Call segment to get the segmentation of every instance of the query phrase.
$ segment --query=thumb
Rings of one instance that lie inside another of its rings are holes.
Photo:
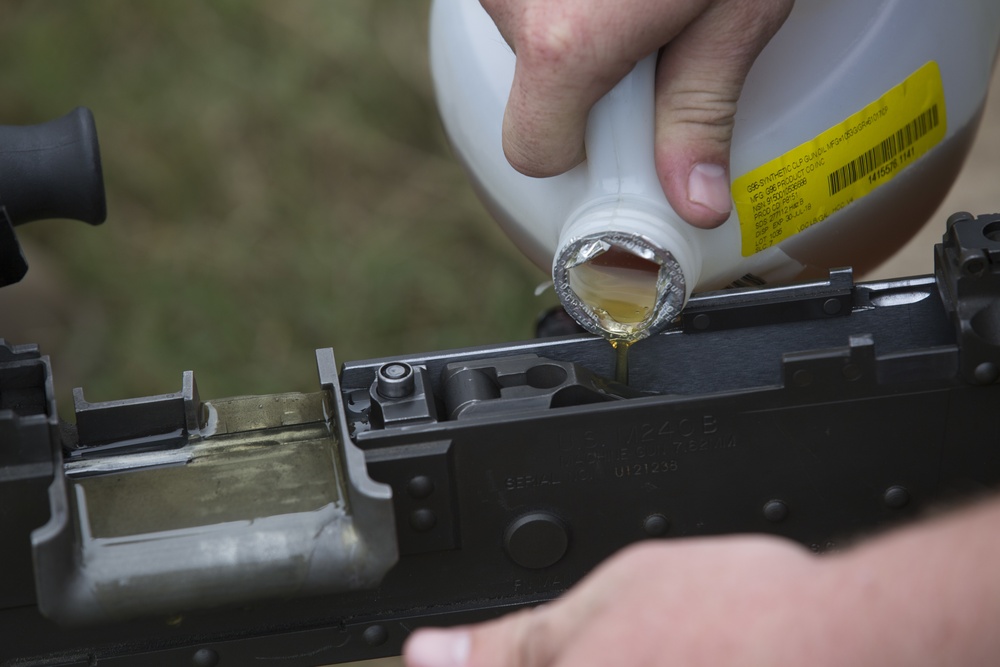
[[[551,605],[514,613],[489,623],[450,629],[421,629],[410,636],[404,646],[404,660],[407,667],[545,667],[551,664],[562,649],[570,634],[571,625],[565,615],[551,614]]]
[[[738,99],[748,72],[757,56],[784,21],[792,7],[793,0],[718,0],[663,49],[658,63],[656,86],[656,164],[659,177],[668,201],[681,218],[698,227],[711,228],[720,225],[729,217],[732,207],[730,190],[729,153]]]

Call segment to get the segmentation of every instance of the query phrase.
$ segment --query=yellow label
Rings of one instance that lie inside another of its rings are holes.
[[[898,85],[839,124],[773,160],[735,179],[732,186],[732,193],[741,228],[743,257],[766,249],[800,232],[888,182],[942,140],[946,132],[945,102],[939,69],[935,62],[928,62]]]

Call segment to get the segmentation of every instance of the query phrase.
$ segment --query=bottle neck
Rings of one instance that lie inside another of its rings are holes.
[[[636,197],[618,196],[593,203],[572,215],[562,231],[553,264],[553,280],[556,293],[568,313],[587,330],[613,340],[635,341],[663,329],[680,314],[701,271],[701,257],[693,240],[683,232],[688,227],[667,208]]]

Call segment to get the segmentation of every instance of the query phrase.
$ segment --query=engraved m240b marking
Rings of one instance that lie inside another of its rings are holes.
[[[628,446],[643,443],[661,442],[665,440],[672,440],[678,437],[687,438],[714,434],[718,432],[719,425],[715,417],[709,413],[697,416],[685,417],[678,417],[661,422],[634,424],[623,429],[620,435],[621,444]]]
[[[615,464],[643,463],[657,459],[663,462],[671,461],[672,455],[714,451],[734,448],[737,443],[735,434],[723,428],[713,414],[702,414],[691,416],[675,417],[661,422],[633,424],[619,431],[618,436],[619,444],[613,451]],[[656,473],[669,470],[660,464]]]

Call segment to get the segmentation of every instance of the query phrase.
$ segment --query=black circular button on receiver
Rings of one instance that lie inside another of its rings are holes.
[[[566,552],[569,544],[569,532],[565,523],[552,513],[541,511],[524,515],[515,520],[508,526],[504,536],[504,546],[510,558],[520,566],[531,569],[541,569],[554,564],[560,560]]]

